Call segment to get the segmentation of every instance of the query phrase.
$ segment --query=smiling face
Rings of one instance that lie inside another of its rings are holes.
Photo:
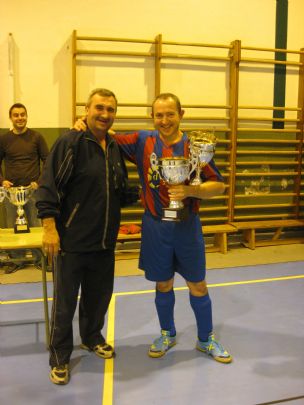
[[[21,133],[25,132],[27,123],[27,113],[24,107],[15,107],[11,110],[10,114],[10,118],[13,126],[13,132],[16,133]]]
[[[153,110],[152,115],[154,122],[154,126],[159,132],[162,138],[169,143],[173,142],[180,137],[180,131],[179,126],[184,113],[184,110],[179,110],[175,100],[170,97],[166,98],[161,98],[156,100],[153,105]]]
[[[97,94],[92,96],[90,103],[86,108],[86,116],[87,124],[92,133],[99,139],[104,138],[107,132],[113,124],[116,115],[116,111],[117,107],[115,98],[111,96],[110,97],[104,96]]]

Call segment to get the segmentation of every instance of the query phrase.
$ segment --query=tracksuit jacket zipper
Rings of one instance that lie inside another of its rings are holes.
[[[105,242],[107,231],[109,220],[109,175],[108,160],[107,158],[109,145],[107,145],[106,150],[107,151],[102,151],[105,153],[106,171],[106,209],[105,224],[103,236],[102,241],[102,246],[104,250],[106,247]]]
[[[109,171],[108,162],[107,155],[108,157],[109,148],[110,144],[114,141],[110,140],[110,141],[106,146],[106,150],[103,150],[103,149],[99,143],[89,138],[85,138],[88,140],[97,143],[105,157],[106,177],[106,207],[105,222],[103,235],[101,244],[103,249],[106,249],[106,243],[105,243],[107,232],[109,221]]]

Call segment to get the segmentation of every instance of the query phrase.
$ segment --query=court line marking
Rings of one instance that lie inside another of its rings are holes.
[[[303,396],[299,396],[295,397],[286,398],[278,400],[273,400],[275,401],[260,403],[254,405],[273,405],[286,402],[295,401],[300,399],[304,399],[304,394]]]
[[[147,290],[126,292],[121,292],[113,293],[111,301],[109,306],[108,313],[107,336],[106,341],[114,347],[115,327],[115,317],[116,297],[120,296],[139,295],[153,293],[155,293],[155,289],[151,290]],[[102,405],[113,405],[114,377],[114,358],[105,360],[103,383]],[[220,283],[208,284],[208,288],[225,287],[240,285],[245,285],[279,281],[293,280],[300,279],[304,279],[304,274],[302,275],[290,276],[286,276],[270,278],[252,280],[228,282]],[[0,304],[5,305],[38,302],[43,302],[43,298],[39,299],[16,300],[6,301],[0,301]],[[187,286],[184,287],[177,287],[173,289],[176,291],[188,290]],[[48,298],[48,301],[52,301],[52,298]]]
[[[281,281],[297,279],[304,279],[304,274],[301,275],[287,276],[269,278],[252,280],[228,282],[221,283],[207,284],[208,288],[222,287],[251,284],[261,283],[277,281]],[[0,301],[0,305],[8,305],[24,303],[28,303],[43,302],[43,298],[39,298],[35,299],[28,299],[16,300]],[[134,291],[126,292],[118,292],[112,294],[116,297],[118,296],[135,295],[154,293],[155,289],[151,290]],[[188,290],[188,287],[186,286],[184,287],[177,287],[173,289],[176,291]],[[48,298],[48,301],[52,301],[54,298]]]
[[[114,359],[113,357],[110,359],[106,359],[105,361],[103,381],[103,388],[102,393],[103,391],[102,404],[105,405],[112,405],[113,401],[114,372]],[[115,325],[115,317],[116,297],[113,293],[110,303],[108,311],[107,335],[106,342],[114,347]]]
[[[115,314],[116,298],[120,296],[139,295],[151,293],[155,293],[155,289],[151,290],[146,290],[134,292],[127,292],[113,293],[109,308],[108,315],[107,332],[107,336],[106,341],[114,347],[115,327]],[[114,381],[114,359],[112,358],[105,361],[103,384],[103,394],[102,405],[113,405]],[[299,275],[295,276],[287,276],[254,280],[241,281],[235,282],[231,282],[208,284],[208,288],[223,287],[238,285],[254,284],[266,282],[281,281],[301,279],[304,279],[304,275]],[[180,287],[174,288],[175,291],[179,291],[188,290],[188,286],[184,287]]]

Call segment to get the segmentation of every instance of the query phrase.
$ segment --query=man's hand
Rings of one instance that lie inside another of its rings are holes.
[[[43,249],[48,258],[48,263],[51,264],[54,257],[58,256],[58,252],[60,247],[60,240],[56,227],[54,218],[44,218],[42,221],[43,228],[42,243]]]
[[[7,180],[3,180],[2,185],[4,188],[9,188],[14,185],[13,184],[13,183]]]
[[[199,199],[208,199],[221,194],[225,191],[226,186],[222,182],[210,181],[205,182],[199,185],[183,185],[169,186],[168,191],[170,200],[182,200],[188,197],[198,198]]]
[[[73,128],[74,129],[78,131],[85,131],[87,130],[87,126],[85,121],[86,117],[84,117],[77,119],[77,120],[74,125]]]
[[[87,129],[86,121],[86,117],[78,118],[74,125],[72,129],[74,129],[78,131],[86,131]],[[109,135],[115,135],[115,131],[111,129],[109,129],[108,132]]]
[[[180,201],[188,197],[193,196],[193,192],[192,187],[194,186],[182,185],[178,185],[174,186],[169,186],[168,191],[170,200],[179,201]]]

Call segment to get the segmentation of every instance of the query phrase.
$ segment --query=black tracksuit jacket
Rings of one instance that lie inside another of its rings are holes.
[[[82,132],[72,130],[58,138],[53,146],[47,159],[42,175],[39,188],[36,194],[36,206],[38,210],[38,218],[54,217],[60,238],[60,242],[62,251],[71,252],[91,252],[106,249],[114,249],[119,228],[120,218],[121,197],[126,187],[127,181],[127,171],[116,142],[107,134],[107,159],[102,148],[94,136],[89,130]]]

